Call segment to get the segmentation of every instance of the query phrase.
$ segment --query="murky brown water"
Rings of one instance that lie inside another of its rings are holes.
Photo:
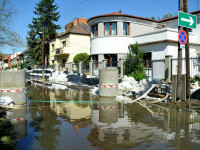
[[[23,118],[15,124],[15,128],[18,139],[17,149],[32,150],[43,150],[65,149],[74,150],[79,149],[83,150],[98,149],[104,149],[108,150],[115,149],[132,149],[141,150],[145,149],[156,150],[156,149],[167,150],[200,150],[200,114],[190,110],[184,109],[179,109],[175,107],[168,108],[155,105],[149,105],[137,103],[125,105],[117,102],[112,99],[99,98],[94,96],[88,92],[72,90],[51,90],[40,87],[30,86],[29,84],[28,89],[28,104],[27,108],[16,110],[9,113],[9,115],[12,119],[19,118]],[[28,119],[22,120],[26,115]]]

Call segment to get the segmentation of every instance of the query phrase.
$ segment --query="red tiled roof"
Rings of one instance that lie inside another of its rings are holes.
[[[120,13],[116,12],[112,12],[114,13],[110,13],[97,16],[92,17],[88,19],[88,22],[93,19],[101,17],[115,16],[121,16],[135,18],[139,19],[146,20],[154,22],[159,22],[157,20],[149,19],[150,18],[145,18],[137,16],[136,16],[125,14]]]
[[[110,13],[96,16],[92,17],[88,19],[88,22],[93,19],[102,17],[115,16],[121,16],[134,18],[144,20],[155,22],[159,23],[171,20],[176,19],[179,17],[177,16],[172,17],[165,19],[159,20],[155,20],[147,18],[136,16],[125,14],[120,13],[116,12],[112,12],[114,13]],[[200,13],[200,10],[192,12],[189,14],[196,14]]]
[[[90,26],[86,24],[85,24],[82,22],[72,28],[66,32],[63,32],[57,35],[57,37],[61,37],[62,36],[70,33],[77,34],[90,35]]]
[[[11,55],[12,54],[7,54],[4,58],[4,60],[7,60]]]

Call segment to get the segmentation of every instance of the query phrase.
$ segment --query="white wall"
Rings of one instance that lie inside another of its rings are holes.
[[[116,37],[108,36],[110,37],[99,38],[91,39],[91,55],[98,54],[110,54],[123,53],[127,53],[129,52],[128,47],[131,43],[135,43],[133,39],[134,38],[126,37]]]

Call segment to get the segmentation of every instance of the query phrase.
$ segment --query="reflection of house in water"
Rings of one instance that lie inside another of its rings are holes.
[[[84,128],[91,124],[90,123],[92,122],[90,121],[91,115],[91,109],[89,105],[89,103],[78,103],[81,101],[86,100],[84,101],[91,99],[92,101],[92,94],[88,92],[88,93],[80,91],[77,91],[69,89],[70,90],[55,90],[55,92],[53,91],[50,92],[50,101],[54,101],[51,103],[50,104],[50,108],[52,109],[59,115],[63,118],[65,118],[69,119],[69,122],[73,124],[75,131],[77,132],[79,128]],[[58,100],[63,100],[61,102],[57,102],[55,101],[60,101]],[[73,102],[70,100],[74,100]],[[70,101],[71,102],[67,102],[68,101]],[[66,102],[64,102],[63,101],[66,101]]]
[[[121,103],[114,102],[110,103],[99,104],[99,109],[95,109],[95,107],[93,107],[91,119],[92,123],[92,127],[91,132],[88,137],[88,140],[94,145],[105,149],[114,148],[130,148],[135,146],[142,142],[149,143],[155,142],[159,139],[160,144],[161,143],[176,144],[177,149],[189,148],[198,149],[200,141],[199,132],[200,134],[200,116],[191,112],[186,110],[182,110],[175,108],[166,108],[158,106],[138,104],[139,103],[134,103],[130,105],[125,105]],[[197,118],[192,117],[193,115]]]

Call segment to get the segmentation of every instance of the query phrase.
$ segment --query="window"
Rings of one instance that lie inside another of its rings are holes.
[[[123,26],[123,35],[129,35],[129,23],[125,23],[124,21]]]
[[[149,68],[151,68],[151,56],[152,56],[151,52],[148,52],[144,54],[143,59],[144,63],[144,67]]]
[[[117,23],[115,22],[110,22],[112,23],[109,22],[104,24],[104,28],[105,32],[104,35],[117,35]]]
[[[63,41],[62,43],[63,47],[66,47],[66,41]]]
[[[93,33],[94,37],[97,37],[98,35],[98,25],[94,25],[93,28]]]
[[[52,51],[54,51],[54,44],[52,44]]]

